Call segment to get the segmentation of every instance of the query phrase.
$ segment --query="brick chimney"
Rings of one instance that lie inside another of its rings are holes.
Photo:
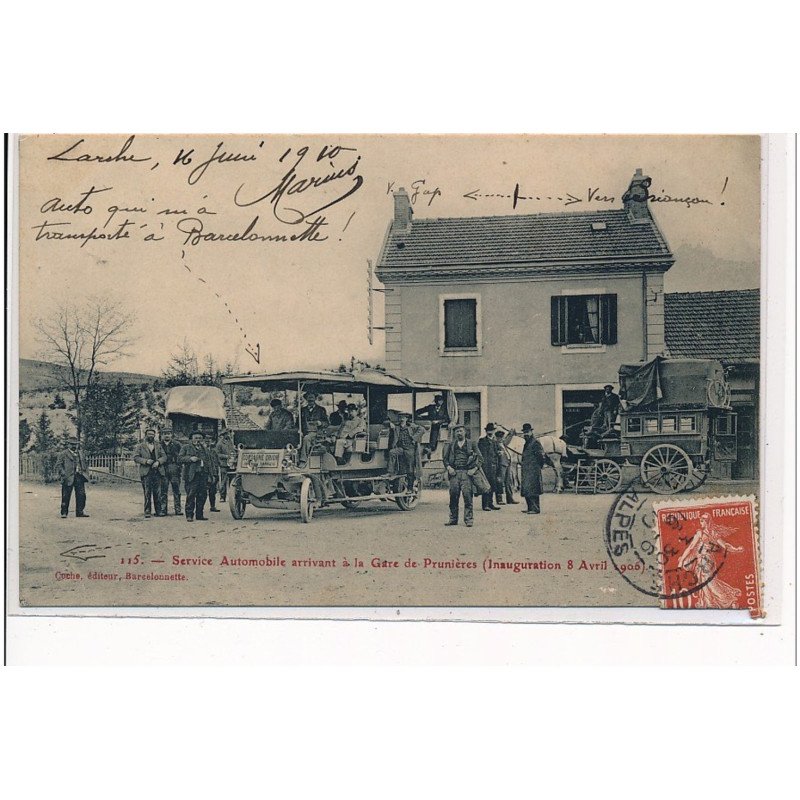
[[[637,168],[629,187],[622,198],[624,207],[633,223],[639,220],[650,220],[650,215],[648,204],[649,188],[652,182],[650,177],[643,175],[642,168]]]
[[[407,193],[404,188],[399,188],[394,194],[394,216],[392,228],[409,229],[413,215],[413,210]]]

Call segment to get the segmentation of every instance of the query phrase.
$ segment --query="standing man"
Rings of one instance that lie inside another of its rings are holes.
[[[216,500],[218,485],[220,463],[216,450],[216,444],[212,433],[206,433],[204,439],[204,447],[206,452],[208,471],[208,497],[211,512],[220,512],[216,505]]]
[[[181,445],[173,437],[172,428],[165,428],[161,434],[162,446],[166,460],[164,465],[165,477],[162,481],[161,509],[162,515],[166,516],[169,497],[170,487],[172,491],[174,514],[178,515],[182,513],[180,479],[181,481],[181,466],[178,460],[180,455]]]
[[[419,444],[424,433],[424,428],[411,422],[412,416],[409,412],[398,412],[398,425],[390,423],[391,432],[388,465],[388,474],[394,477],[401,475],[401,460],[405,468],[408,488],[412,488],[417,475],[421,475],[421,455],[419,451]]]
[[[454,441],[446,443],[443,452],[443,460],[449,479],[449,520],[446,525],[453,526],[458,524],[459,508],[459,497],[463,497],[464,511],[464,522],[467,527],[473,527],[473,497],[474,489],[472,478],[480,467],[482,462],[481,454],[476,444],[466,440],[465,429],[464,425],[456,425],[453,429]]]
[[[75,493],[75,517],[90,517],[84,511],[86,500],[85,484],[90,480],[86,460],[77,438],[71,436],[67,441],[66,445],[58,454],[56,458],[56,468],[61,481],[61,518],[67,518],[73,489]]]
[[[293,414],[289,410],[284,408],[282,402],[279,398],[275,398],[270,401],[270,405],[272,409],[266,428],[266,430],[276,431],[281,430],[294,430],[295,426]]]
[[[540,496],[542,492],[542,480],[541,469],[547,460],[541,445],[536,438],[531,424],[525,423],[521,429],[525,440],[522,456],[522,481],[521,492],[527,503],[527,509],[522,513],[535,514],[540,514]]]
[[[160,443],[155,440],[155,429],[149,428],[145,431],[145,440],[139,444],[134,452],[134,462],[139,465],[139,473],[144,495],[144,518],[151,518],[151,507],[154,511],[156,516],[164,516],[166,512],[162,500],[162,483],[166,477],[165,465],[167,460],[165,453]]]
[[[191,435],[191,441],[180,450],[179,461],[184,466],[184,483],[186,490],[185,512],[187,521],[208,519],[203,514],[205,501],[208,491],[208,465],[206,453],[202,443],[203,435],[200,430],[194,430]]]
[[[499,453],[499,449],[494,435],[495,429],[494,423],[488,422],[485,428],[486,435],[478,440],[478,448],[481,454],[483,462],[482,468],[490,485],[490,490],[482,495],[482,510],[499,510],[499,506],[494,504],[494,494],[500,491],[498,487]]]
[[[496,491],[496,502],[498,505],[503,504],[502,494],[505,494],[505,504],[518,504],[518,501],[514,500],[511,484],[511,455],[507,446],[507,441],[510,437],[510,434],[506,434],[500,430],[496,430],[495,435],[498,448],[498,456],[499,460],[497,488]]]
[[[618,415],[621,402],[619,396],[613,392],[613,386],[609,384],[604,386],[604,394],[600,402],[600,409],[602,413],[602,419],[603,423],[602,434],[607,434],[613,430]]]
[[[219,463],[219,489],[220,499],[223,503],[226,500],[228,479],[229,458],[236,453],[230,430],[226,428],[219,436],[216,447],[216,452]]]

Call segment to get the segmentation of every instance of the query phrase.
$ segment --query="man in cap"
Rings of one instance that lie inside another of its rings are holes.
[[[203,514],[205,502],[208,492],[208,458],[203,443],[203,435],[201,430],[195,428],[191,435],[191,441],[182,447],[179,457],[179,462],[184,466],[184,483],[186,490],[185,512],[187,521],[208,519]]]
[[[419,444],[424,433],[424,429],[412,422],[412,414],[405,412],[397,413],[398,423],[389,423],[391,432],[389,455],[387,469],[390,476],[406,475],[409,489],[413,485],[416,476],[421,474],[421,455],[419,451]]]
[[[478,440],[478,446],[483,460],[482,469],[490,485],[490,490],[482,495],[482,510],[499,510],[499,506],[494,503],[494,494],[500,491],[498,487],[499,455],[499,447],[494,435],[496,426],[490,422],[485,427],[486,435]]]
[[[458,524],[459,509],[459,498],[463,497],[464,511],[464,522],[467,527],[473,526],[473,497],[474,489],[472,478],[480,467],[482,462],[481,454],[476,444],[467,440],[464,425],[458,424],[453,428],[454,440],[446,444],[443,451],[443,460],[449,479],[449,521],[445,524],[452,526]]]
[[[166,512],[163,507],[162,496],[162,483],[166,476],[165,466],[167,458],[160,442],[156,441],[154,428],[148,428],[145,432],[145,440],[138,445],[134,452],[133,461],[139,465],[139,474],[142,485],[144,500],[144,518],[151,518],[151,511],[154,511],[156,516],[164,516]]]
[[[204,436],[204,445],[208,460],[208,484],[207,489],[210,508],[211,512],[220,512],[216,505],[220,463],[216,450],[216,444],[212,432],[207,432]]]
[[[57,454],[55,466],[61,482],[61,518],[67,518],[72,494],[74,489],[75,497],[75,517],[89,517],[84,511],[86,500],[85,484],[89,481],[89,473],[85,457],[76,437],[70,437],[67,441],[65,447]]]
[[[527,509],[522,513],[535,514],[540,514],[540,496],[542,492],[542,479],[541,468],[548,461],[541,446],[536,438],[531,424],[525,423],[522,428],[522,433],[525,440],[522,456],[522,469],[521,492],[527,503]]]
[[[231,431],[226,428],[220,434],[215,448],[219,464],[219,488],[220,500],[224,502],[227,496],[227,491],[229,460],[231,456],[235,454],[236,450],[232,437]]]
[[[272,410],[265,430],[275,431],[282,430],[293,430],[295,426],[294,416],[289,410],[283,407],[282,399],[275,398],[270,401],[270,405]]]
[[[167,460],[164,465],[165,477],[162,481],[161,511],[163,515],[167,515],[167,510],[170,487],[172,492],[174,514],[178,515],[182,513],[181,502],[181,489],[180,485],[181,473],[181,465],[179,461],[181,446],[173,437],[173,432],[171,428],[164,428],[161,437],[163,450]]]
[[[621,403],[619,395],[613,392],[613,386],[610,384],[604,386],[604,394],[600,402],[600,410],[602,414],[603,426],[602,433],[606,434],[612,431],[618,415]]]

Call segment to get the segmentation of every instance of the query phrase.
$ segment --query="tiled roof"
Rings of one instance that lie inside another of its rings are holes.
[[[234,430],[258,430],[261,428],[246,414],[236,409],[226,408],[226,414],[227,418],[226,423],[228,428]]]
[[[760,354],[760,294],[759,289],[706,292],[668,293],[664,295],[665,333],[666,345],[671,356],[690,358],[714,358],[726,362],[742,362],[759,360]]]
[[[632,221],[624,209],[589,212],[567,212],[526,215],[414,219],[407,229],[393,226],[390,230],[378,264],[379,268],[398,268],[420,266],[482,265],[604,259],[611,261],[621,257],[665,258],[672,256],[666,243],[653,219]]]

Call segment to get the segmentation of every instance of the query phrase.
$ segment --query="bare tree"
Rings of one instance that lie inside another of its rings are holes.
[[[73,401],[78,438],[81,436],[82,424],[81,406],[87,391],[98,380],[98,371],[120,358],[129,354],[129,348],[134,342],[131,332],[135,317],[118,302],[106,297],[90,297],[83,304],[63,303],[57,308],[52,316],[39,318],[34,324],[37,331],[43,358],[55,364],[56,376],[63,388],[70,393]]]

